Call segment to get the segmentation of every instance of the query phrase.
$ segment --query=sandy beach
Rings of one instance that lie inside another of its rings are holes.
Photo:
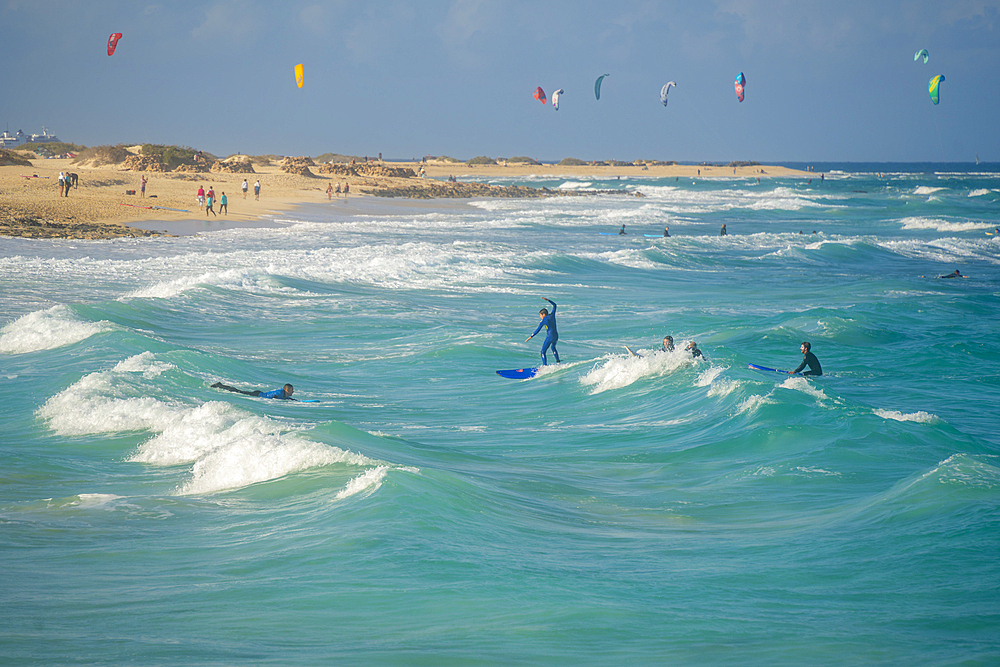
[[[383,163],[388,170],[425,170],[425,178],[379,175],[379,169],[357,174],[347,166],[348,173],[320,173],[322,166],[312,166],[306,175],[285,173],[280,163],[254,164],[252,174],[216,172],[190,173],[126,170],[120,165],[93,167],[73,163],[71,159],[33,159],[30,166],[0,166],[0,235],[39,238],[97,239],[195,233],[241,226],[278,226],[273,214],[294,208],[297,204],[325,201],[327,186],[350,183],[351,197],[369,195],[415,199],[548,196],[554,193],[527,188],[499,188],[477,183],[448,183],[445,179],[545,176],[572,179],[629,177],[742,178],[792,177],[813,178],[818,174],[772,166],[720,167],[681,165],[622,166],[497,164],[477,165],[432,160],[425,163]],[[228,196],[228,212],[219,214],[219,202],[214,203],[215,216],[198,206],[197,191],[200,186]],[[58,173],[77,173],[80,179],[67,196],[59,196]],[[252,187],[258,179],[262,185],[260,199],[255,200]],[[251,189],[245,199],[240,188],[245,177]],[[141,177],[147,177],[145,197],[140,196]]]

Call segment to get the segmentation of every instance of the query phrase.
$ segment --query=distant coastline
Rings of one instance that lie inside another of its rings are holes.
[[[335,201],[326,188],[349,186],[349,197],[372,196],[420,199],[490,197],[533,197],[581,194],[521,186],[506,187],[481,183],[480,179],[543,177],[575,179],[628,177],[683,178],[814,178],[817,173],[770,165],[723,166],[703,164],[597,162],[581,164],[532,164],[513,162],[486,164],[470,164],[449,160],[430,159],[424,161],[315,164],[309,157],[251,161],[250,157],[236,156],[206,164],[187,165],[174,171],[164,171],[164,166],[139,154],[135,146],[120,162],[94,165],[72,159],[33,159],[19,164],[0,158],[0,192],[4,192],[0,215],[0,235],[34,238],[105,239],[169,234],[168,229],[152,229],[157,221],[201,220],[240,226],[274,224],[267,218],[301,203]],[[218,199],[213,208],[215,215],[199,207],[196,195],[199,186],[215,188],[217,198],[226,193],[228,209],[220,218]],[[77,173],[79,183],[65,196],[59,196],[58,173]],[[253,184],[261,182],[261,197],[254,199]],[[241,185],[246,178],[250,192],[244,200]],[[146,197],[141,197],[141,178],[147,178]],[[24,154],[20,151],[4,151],[3,156]]]

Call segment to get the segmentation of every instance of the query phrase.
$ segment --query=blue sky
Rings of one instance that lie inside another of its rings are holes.
[[[464,0],[415,2],[315,0],[221,0],[206,2],[0,0],[0,128],[38,132],[43,124],[67,141],[89,145],[125,142],[187,145],[222,156],[234,153],[312,155],[328,152],[406,158],[428,154],[459,157],[525,155],[548,161],[562,158],[797,161],[974,161],[1000,161],[1000,0],[898,1],[727,0],[692,2]],[[535,87],[565,90],[558,112],[532,98]],[[926,84],[936,73],[945,75],[939,106],[931,105]],[[747,78],[745,102],[737,102],[732,81],[741,70]],[[665,109],[658,100],[659,89],[669,79],[678,82]],[[113,58],[105,54],[111,32],[124,33]],[[593,97],[594,79],[607,72],[600,102]],[[296,88],[293,67],[305,64],[305,87]],[[919,48],[929,49],[930,63],[912,61]]]

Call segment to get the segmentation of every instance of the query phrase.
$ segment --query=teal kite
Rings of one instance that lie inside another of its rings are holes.
[[[920,60],[921,56],[925,65],[929,59],[929,54],[926,48],[921,50],[917,51],[914,57],[914,61]]]
[[[600,94],[602,82],[605,77],[609,76],[609,74],[603,74],[596,79],[595,84],[595,95],[597,100],[601,99],[600,98]]]
[[[939,104],[939,84],[945,81],[945,77],[942,75],[937,75],[929,81],[929,92],[930,98],[934,105]]]

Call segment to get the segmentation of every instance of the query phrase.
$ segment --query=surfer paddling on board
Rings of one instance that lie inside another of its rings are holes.
[[[552,306],[551,314],[546,308],[542,308],[539,312],[540,322],[534,333],[525,340],[526,343],[532,338],[539,333],[543,326],[547,329],[547,334],[541,352],[542,364],[547,366],[547,360],[546,353],[550,346],[555,357],[556,363],[561,363],[556,347],[558,339],[558,335],[556,327],[556,311],[557,307],[556,303],[549,299],[542,297],[543,300],[548,301]]]
[[[269,391],[263,391],[259,390],[251,391],[245,391],[217,382],[210,387],[255,397],[273,399],[298,400],[291,398],[295,388],[290,384],[286,384],[280,389]]]
[[[939,274],[938,278],[943,279],[947,279],[964,277],[957,268],[953,273],[940,275]]]
[[[789,372],[795,374],[801,372],[808,364],[809,370],[801,373],[804,376],[819,376],[823,375],[820,363],[815,355],[811,351],[811,344],[808,342],[802,342],[800,349],[804,356],[802,363],[794,370]]]

